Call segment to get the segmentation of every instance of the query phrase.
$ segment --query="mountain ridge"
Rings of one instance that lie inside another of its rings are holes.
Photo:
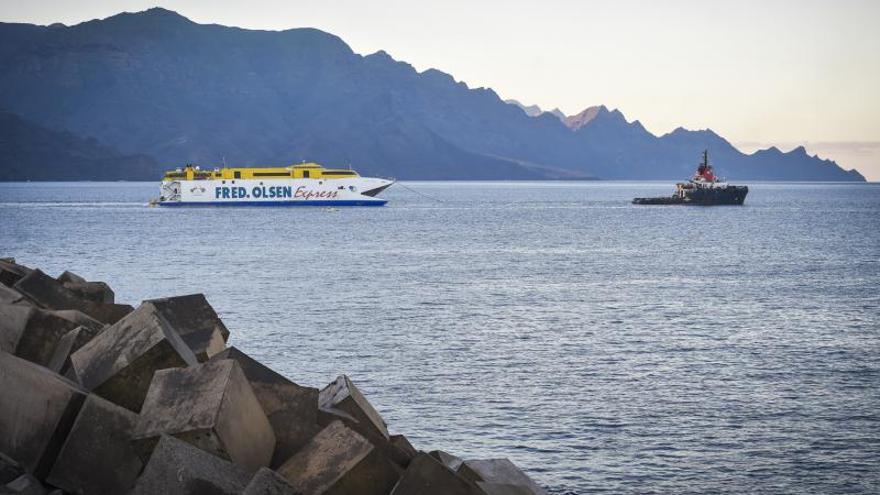
[[[803,155],[742,154],[717,134],[685,130],[655,137],[636,120],[629,123],[621,112],[603,107],[569,127],[558,110],[532,115],[502,100],[492,88],[474,88],[437,69],[420,71],[382,51],[367,55],[356,54],[340,37],[310,27],[271,32],[197,23],[169,10],[156,8],[137,13],[124,13],[71,26],[0,25],[0,104],[29,122],[54,130],[92,138],[124,155],[149,154],[170,168],[189,161],[209,165],[225,161],[245,165],[289,163],[310,160],[337,166],[350,164],[363,173],[410,179],[496,179],[577,178],[678,179],[688,175],[700,152],[707,148],[727,175],[735,179],[828,180],[865,180],[856,172],[843,171],[833,162]],[[8,166],[0,157],[0,168]]]
[[[101,144],[92,138],[82,138],[67,132],[48,129],[28,121],[0,107],[0,156],[3,156],[4,166],[0,168],[0,181],[21,180],[81,180],[84,170],[88,171],[87,175],[105,180],[149,180],[161,173],[161,168],[151,157],[144,155],[125,155],[114,149]],[[54,169],[51,165],[61,165]]]

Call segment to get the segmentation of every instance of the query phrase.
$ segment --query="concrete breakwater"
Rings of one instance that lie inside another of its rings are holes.
[[[0,493],[191,494],[537,495],[547,493],[507,459],[464,460],[442,451],[423,452],[412,446],[404,435],[390,433],[385,421],[349,377],[342,375],[322,389],[299,385],[228,344],[229,331],[202,294],[148,300],[135,307],[116,303],[114,291],[104,282],[89,281],[69,271],[53,277],[4,257],[0,262]]]

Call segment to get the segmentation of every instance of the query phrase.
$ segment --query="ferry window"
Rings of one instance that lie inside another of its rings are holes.
[[[304,172],[303,170],[303,178],[309,178],[310,174],[310,171],[305,170]]]
[[[239,171],[235,171],[234,174],[234,178],[236,179],[240,179],[241,177],[241,172]]]

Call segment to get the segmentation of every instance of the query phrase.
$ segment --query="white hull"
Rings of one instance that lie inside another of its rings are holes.
[[[382,206],[388,201],[373,196],[390,185],[394,181],[377,178],[352,177],[335,179],[286,179],[185,180],[163,181],[160,191],[159,205],[164,206],[221,205],[232,206]]]

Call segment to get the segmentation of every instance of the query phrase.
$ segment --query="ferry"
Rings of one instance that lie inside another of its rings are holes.
[[[395,180],[361,177],[356,171],[345,169],[327,169],[316,163],[304,163],[284,167],[264,168],[234,167],[206,170],[194,165],[188,165],[165,173],[160,188],[160,197],[153,203],[162,206],[380,206],[388,202],[376,196],[392,185]]]
[[[716,176],[713,167],[709,164],[708,151],[704,151],[702,161],[693,177],[687,182],[676,184],[676,190],[671,196],[648,198],[635,198],[631,203],[639,205],[700,205],[704,206],[719,205],[743,205],[749,190],[747,186],[730,185],[724,180]]]

